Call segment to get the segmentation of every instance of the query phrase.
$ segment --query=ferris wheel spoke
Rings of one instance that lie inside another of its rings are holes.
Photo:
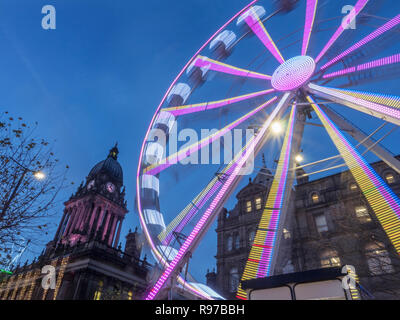
[[[349,26],[351,23],[356,17],[363,9],[365,7],[369,0],[358,0],[354,7],[354,12],[350,18],[348,19],[346,24],[342,23],[324,47],[315,60],[317,64],[321,59],[345,30],[344,26],[345,27]]]
[[[276,59],[281,65],[285,61],[282,55],[273,40],[269,34],[260,18],[257,13],[254,9],[254,7],[252,7],[240,17],[243,19],[253,32]]]
[[[370,70],[387,66],[400,63],[400,54],[396,54],[394,55],[378,59],[354,66],[343,69],[330,73],[323,75],[322,79],[330,79],[339,77],[346,76],[353,74]]]
[[[204,68],[206,70],[210,70],[227,74],[243,77],[259,79],[266,80],[270,80],[271,76],[255,72],[240,68],[214,60],[204,56],[198,55],[192,65],[200,68]]]
[[[320,86],[310,83],[307,89],[309,92],[321,97],[328,99],[339,104],[341,104],[359,111],[387,121],[395,124],[400,126],[400,109],[385,105],[374,102],[352,95],[348,93],[341,92],[342,90]],[[382,104],[383,100],[380,100]]]
[[[333,65],[345,57],[369,43],[383,34],[389,31],[395,27],[400,24],[400,15],[398,15],[380,27],[346,50],[328,62],[319,69],[323,70]]]
[[[186,147],[162,160],[159,163],[151,165],[144,169],[143,173],[151,175],[155,175],[169,167],[188,157],[192,154],[198,152],[199,150],[215,141],[230,131],[271,104],[277,100],[276,96],[269,100],[246,114],[238,119],[232,122],[223,128],[214,133],[207,137],[202,139],[198,142]]]
[[[291,111],[281,152],[277,168],[258,227],[242,277],[241,282],[247,280],[266,277],[271,275],[276,254],[280,236],[287,211],[288,196],[293,181],[294,173],[290,168],[294,165],[293,157],[294,137],[296,118],[296,104],[294,104]],[[236,297],[245,300],[247,296],[241,285],[239,286]]]
[[[192,113],[204,111],[223,107],[239,102],[251,99],[257,97],[269,94],[275,91],[274,89],[265,90],[256,92],[227,99],[209,102],[194,104],[181,106],[171,107],[161,109],[161,111],[169,112],[175,116]]]
[[[400,253],[400,199],[394,194],[392,190],[350,143],[319,106],[309,95],[307,99],[311,104],[335,145],[342,156],[346,164],[375,214],[398,254]]]
[[[229,163],[221,172],[219,176],[214,177],[206,187],[184,208],[166,228],[158,237],[161,242],[165,245],[168,245],[171,241],[173,237],[174,232],[181,232],[184,228],[203,207],[207,202],[215,193],[222,185],[224,176],[226,176],[228,171],[232,168],[233,163]]]
[[[264,141],[268,129],[277,116],[284,112],[293,96],[291,93],[285,93],[275,109],[271,113],[257,134],[251,139],[247,149],[242,153],[238,154],[235,158],[238,161],[234,163],[232,171],[215,197],[181,247],[172,262],[170,263],[147,296],[145,300],[150,300],[154,299],[170,277],[175,273],[177,269],[185,263],[188,253],[192,253],[194,249],[198,244],[204,234],[210,226],[214,218],[239,182],[241,177],[243,167],[250,157],[258,153]]]
[[[386,123],[386,122],[368,136],[359,128],[346,119],[341,115],[329,108],[321,104],[320,107],[334,123],[338,126],[341,131],[345,131],[356,140],[360,143],[355,147],[356,149],[359,145],[363,145],[366,148],[372,152],[394,170],[400,174],[400,161],[395,158],[392,154],[373,139],[373,135],[383,127]]]
[[[306,55],[307,53],[308,48],[311,35],[317,11],[318,0],[307,0],[306,9],[306,14],[304,31],[302,49],[302,55]]]

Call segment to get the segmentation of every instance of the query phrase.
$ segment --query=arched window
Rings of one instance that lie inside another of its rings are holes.
[[[98,287],[96,291],[95,292],[94,296],[94,300],[100,300],[101,298],[103,287],[104,284],[103,281],[100,280],[98,283]]]
[[[238,268],[234,267],[230,270],[229,281],[229,288],[230,292],[236,292],[237,289],[239,285],[240,280],[240,276],[238,270]]]
[[[251,201],[247,201],[246,204],[246,212],[248,213],[252,212],[252,203]]]
[[[368,210],[366,206],[359,206],[355,207],[355,212],[357,217],[360,222],[364,223],[369,222],[371,221],[371,217],[368,212]]]
[[[388,184],[391,184],[395,182],[395,178],[393,173],[389,173],[385,174],[385,179]]]
[[[312,192],[311,199],[314,204],[315,204],[320,202],[320,198],[318,194],[319,193],[314,192],[313,194]]]
[[[254,230],[250,230],[248,234],[248,239],[249,245],[250,247],[253,243],[255,238],[256,231]]]
[[[357,184],[353,182],[353,183],[350,184],[350,189],[351,191],[355,191],[359,189],[358,188]]]
[[[231,236],[230,235],[227,239],[227,249],[228,251],[232,251],[233,247],[233,237]]]
[[[377,242],[379,243],[371,243],[366,246],[366,254],[367,262],[371,275],[378,275],[395,272],[393,267],[392,262],[389,256],[389,252],[385,248],[383,243]]]
[[[341,262],[339,257],[337,251],[332,249],[327,249],[329,250],[325,250],[321,255],[321,267],[324,268],[335,267],[339,267],[341,266]]]
[[[239,249],[240,247],[240,238],[239,234],[236,234],[234,240],[234,247],[235,249]]]

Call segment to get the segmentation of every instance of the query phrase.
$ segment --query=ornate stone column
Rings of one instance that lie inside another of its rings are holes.
[[[59,235],[60,237],[60,233],[64,224],[66,216],[67,216],[67,209],[64,209],[63,215],[60,223],[55,236],[54,241],[58,241]]]
[[[102,236],[101,240],[102,239],[103,241],[105,237],[108,230],[110,219],[112,215],[113,214],[109,211],[107,215],[106,221],[104,229]]]
[[[107,242],[109,246],[112,246],[112,242],[114,238],[116,226],[118,219],[117,215],[114,215],[114,217],[111,230],[109,236],[109,237]]]
[[[119,224],[117,233],[114,243],[114,247],[115,249],[118,245],[119,240],[120,236],[121,229],[123,220],[123,218],[121,218],[117,221],[119,221]]]

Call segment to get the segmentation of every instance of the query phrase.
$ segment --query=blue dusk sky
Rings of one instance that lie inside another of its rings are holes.
[[[129,213],[124,222],[121,240],[132,229],[140,225],[135,207],[136,173],[141,145],[152,117],[168,87],[185,64],[208,38],[232,16],[247,4],[247,0],[172,0],[168,1],[154,0],[142,1],[112,0],[3,0],[0,4],[0,111],[8,111],[15,117],[22,117],[29,123],[38,122],[37,136],[56,141],[53,149],[59,159],[70,167],[68,178],[76,184],[59,195],[59,213],[52,223],[48,238],[43,237],[43,244],[50,240],[62,215],[62,201],[67,200],[95,164],[106,157],[110,148],[117,142],[120,152],[118,161],[123,166]],[[347,4],[355,4],[354,0],[322,1],[321,19],[336,18],[310,42],[310,52],[317,55],[342,18],[341,8]],[[327,136],[322,128],[312,127],[304,136],[303,147],[306,160],[310,161],[337,154],[332,143],[325,143]],[[300,3],[295,12],[277,17],[265,25],[274,39],[279,39],[304,26],[304,0]],[[214,224],[199,249],[192,274],[202,282],[207,269],[215,266],[216,236]],[[192,187],[193,193],[188,193],[188,200],[201,190],[195,175],[188,174],[186,182],[181,175],[171,190],[176,192],[161,199],[168,210],[181,210],[185,203],[166,203],[179,198],[179,193]],[[264,47],[253,37],[244,43],[227,62],[243,67],[250,65],[251,59],[261,53]],[[220,84],[222,94],[207,86],[194,94],[190,103],[221,99],[230,96],[227,89]],[[346,109],[343,113],[368,133],[380,124],[367,116]],[[40,24],[43,16],[41,12],[43,5],[53,5],[56,9],[56,30],[44,30]],[[400,95],[400,91],[395,80],[387,80],[357,88]],[[376,9],[381,17],[392,18],[399,9],[398,1],[393,0]],[[281,49],[286,58],[300,54],[300,44],[295,47],[288,45],[301,37],[301,33],[283,43],[289,47]],[[397,141],[400,132],[396,132],[384,140],[384,145],[395,154],[400,153]],[[374,20],[359,30],[361,36],[368,34],[385,20]],[[263,72],[271,74],[278,65],[270,59]],[[43,248],[31,248],[22,260],[35,256]],[[236,202],[233,195],[226,205],[231,209]],[[215,120],[216,127],[230,118],[224,116],[219,120]],[[398,46],[389,50],[387,55],[400,52]],[[269,149],[274,156],[278,155],[276,146]],[[239,187],[246,185],[249,178],[244,178]],[[377,159],[368,154],[367,159],[372,162]],[[270,1],[265,1],[267,10],[271,8]],[[263,87],[254,84],[256,91]],[[267,164],[272,167],[273,158]]]

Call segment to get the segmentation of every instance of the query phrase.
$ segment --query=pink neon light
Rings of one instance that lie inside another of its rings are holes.
[[[298,88],[305,84],[310,78],[313,74],[316,66],[314,61],[311,57],[307,56],[298,56],[290,59],[286,61],[277,68],[273,75],[271,80],[271,84],[276,90],[281,91],[290,91]]]
[[[315,18],[318,1],[319,0],[307,0],[306,11],[306,16],[304,32],[303,39],[302,51],[302,55],[306,55],[313,27],[314,21],[315,23]]]
[[[181,247],[173,260],[168,266],[146,298],[146,300],[153,300],[157,294],[170,276],[178,264],[185,255],[191,244],[201,230],[205,225],[208,219],[212,214],[214,210],[223,199],[224,196],[228,191],[241,169],[262,139],[266,131],[275,117],[284,104],[280,104],[273,112],[255,137],[250,143],[248,148],[243,154],[235,166],[234,170],[228,178],[208,208]]]
[[[326,74],[322,77],[325,79],[331,78],[338,77],[352,73],[366,70],[384,66],[387,65],[398,63],[400,62],[400,54],[396,54],[391,56],[379,59],[359,65],[355,67],[352,67],[327,74]]]
[[[333,124],[324,111],[320,109],[320,108],[310,96],[309,98],[313,103],[315,107],[319,110],[329,125],[334,131],[338,138],[339,138],[356,161],[362,168],[362,169],[373,183],[375,187],[388,204],[391,206],[396,215],[400,218],[400,201],[398,197],[394,194],[383,180],[379,176],[374,170],[365,160],[354,148],[346,138],[342,134],[336,126],[337,125]]]
[[[352,46],[336,57],[334,58],[323,66],[322,65],[321,70],[323,70],[327,68],[340,60],[354,51],[378,37],[396,26],[400,23],[400,15],[397,15],[397,16],[364,38]]]
[[[206,41],[203,45],[188,62],[180,72],[171,84],[161,101],[151,121],[142,144],[138,165],[136,178],[137,184],[137,191],[136,189],[138,205],[139,217],[141,224],[143,230],[150,246],[155,254],[162,263],[162,265],[168,265],[168,264],[155,246],[153,241],[150,235],[146,225],[141,207],[140,190],[140,184],[141,168],[145,145],[152,127],[154,123],[156,117],[158,113],[165,101],[169,93],[174,86],[185,71],[205,47],[207,47],[212,40],[224,29],[241,14],[246,10],[253,5],[258,2],[258,0],[254,0],[246,6],[229,20],[219,29],[212,35],[210,39]],[[177,281],[182,284],[187,288],[193,293],[198,296],[206,299],[210,299],[212,298],[187,283],[183,278],[179,276]]]
[[[172,155],[165,159],[158,165],[146,171],[146,174],[155,175],[159,173],[174,164],[176,164],[183,159],[194,153],[215,141],[224,135],[229,131],[236,127],[275,101],[277,98],[275,95],[275,97],[266,102],[232,123],[217,132],[202,140],[192,145],[187,149],[186,148]]]
[[[186,114],[203,111],[211,109],[220,108],[226,106],[245,100],[264,95],[271,93],[275,91],[274,89],[269,89],[250,94],[232,98],[219,101],[209,102],[191,105],[174,107],[165,109],[163,110],[169,112],[176,116]]]
[[[265,28],[263,24],[260,20],[256,12],[251,8],[248,12],[248,14],[245,19],[245,21],[247,24],[270,52],[280,63],[284,63],[285,60],[283,58],[281,54]]]
[[[333,44],[340,36],[343,33],[344,29],[342,25],[340,25],[340,26],[328,42],[320,53],[315,60],[317,64],[320,60],[325,54]],[[358,0],[355,6],[354,7],[354,18],[358,15],[360,11],[364,8],[368,1],[369,0]],[[347,27],[351,22],[353,21],[347,21]]]
[[[314,89],[316,94],[323,93],[339,98],[354,104],[362,106],[366,108],[389,116],[400,120],[400,110],[378,104],[358,98],[345,94],[338,92],[334,89],[321,87],[312,84],[309,86],[313,91]]]
[[[198,57],[195,61],[194,65],[200,68],[207,68],[207,69],[223,73],[230,74],[237,76],[259,79],[270,80],[271,76],[258,73],[243,69],[239,68],[214,60],[202,56],[198,56]]]

